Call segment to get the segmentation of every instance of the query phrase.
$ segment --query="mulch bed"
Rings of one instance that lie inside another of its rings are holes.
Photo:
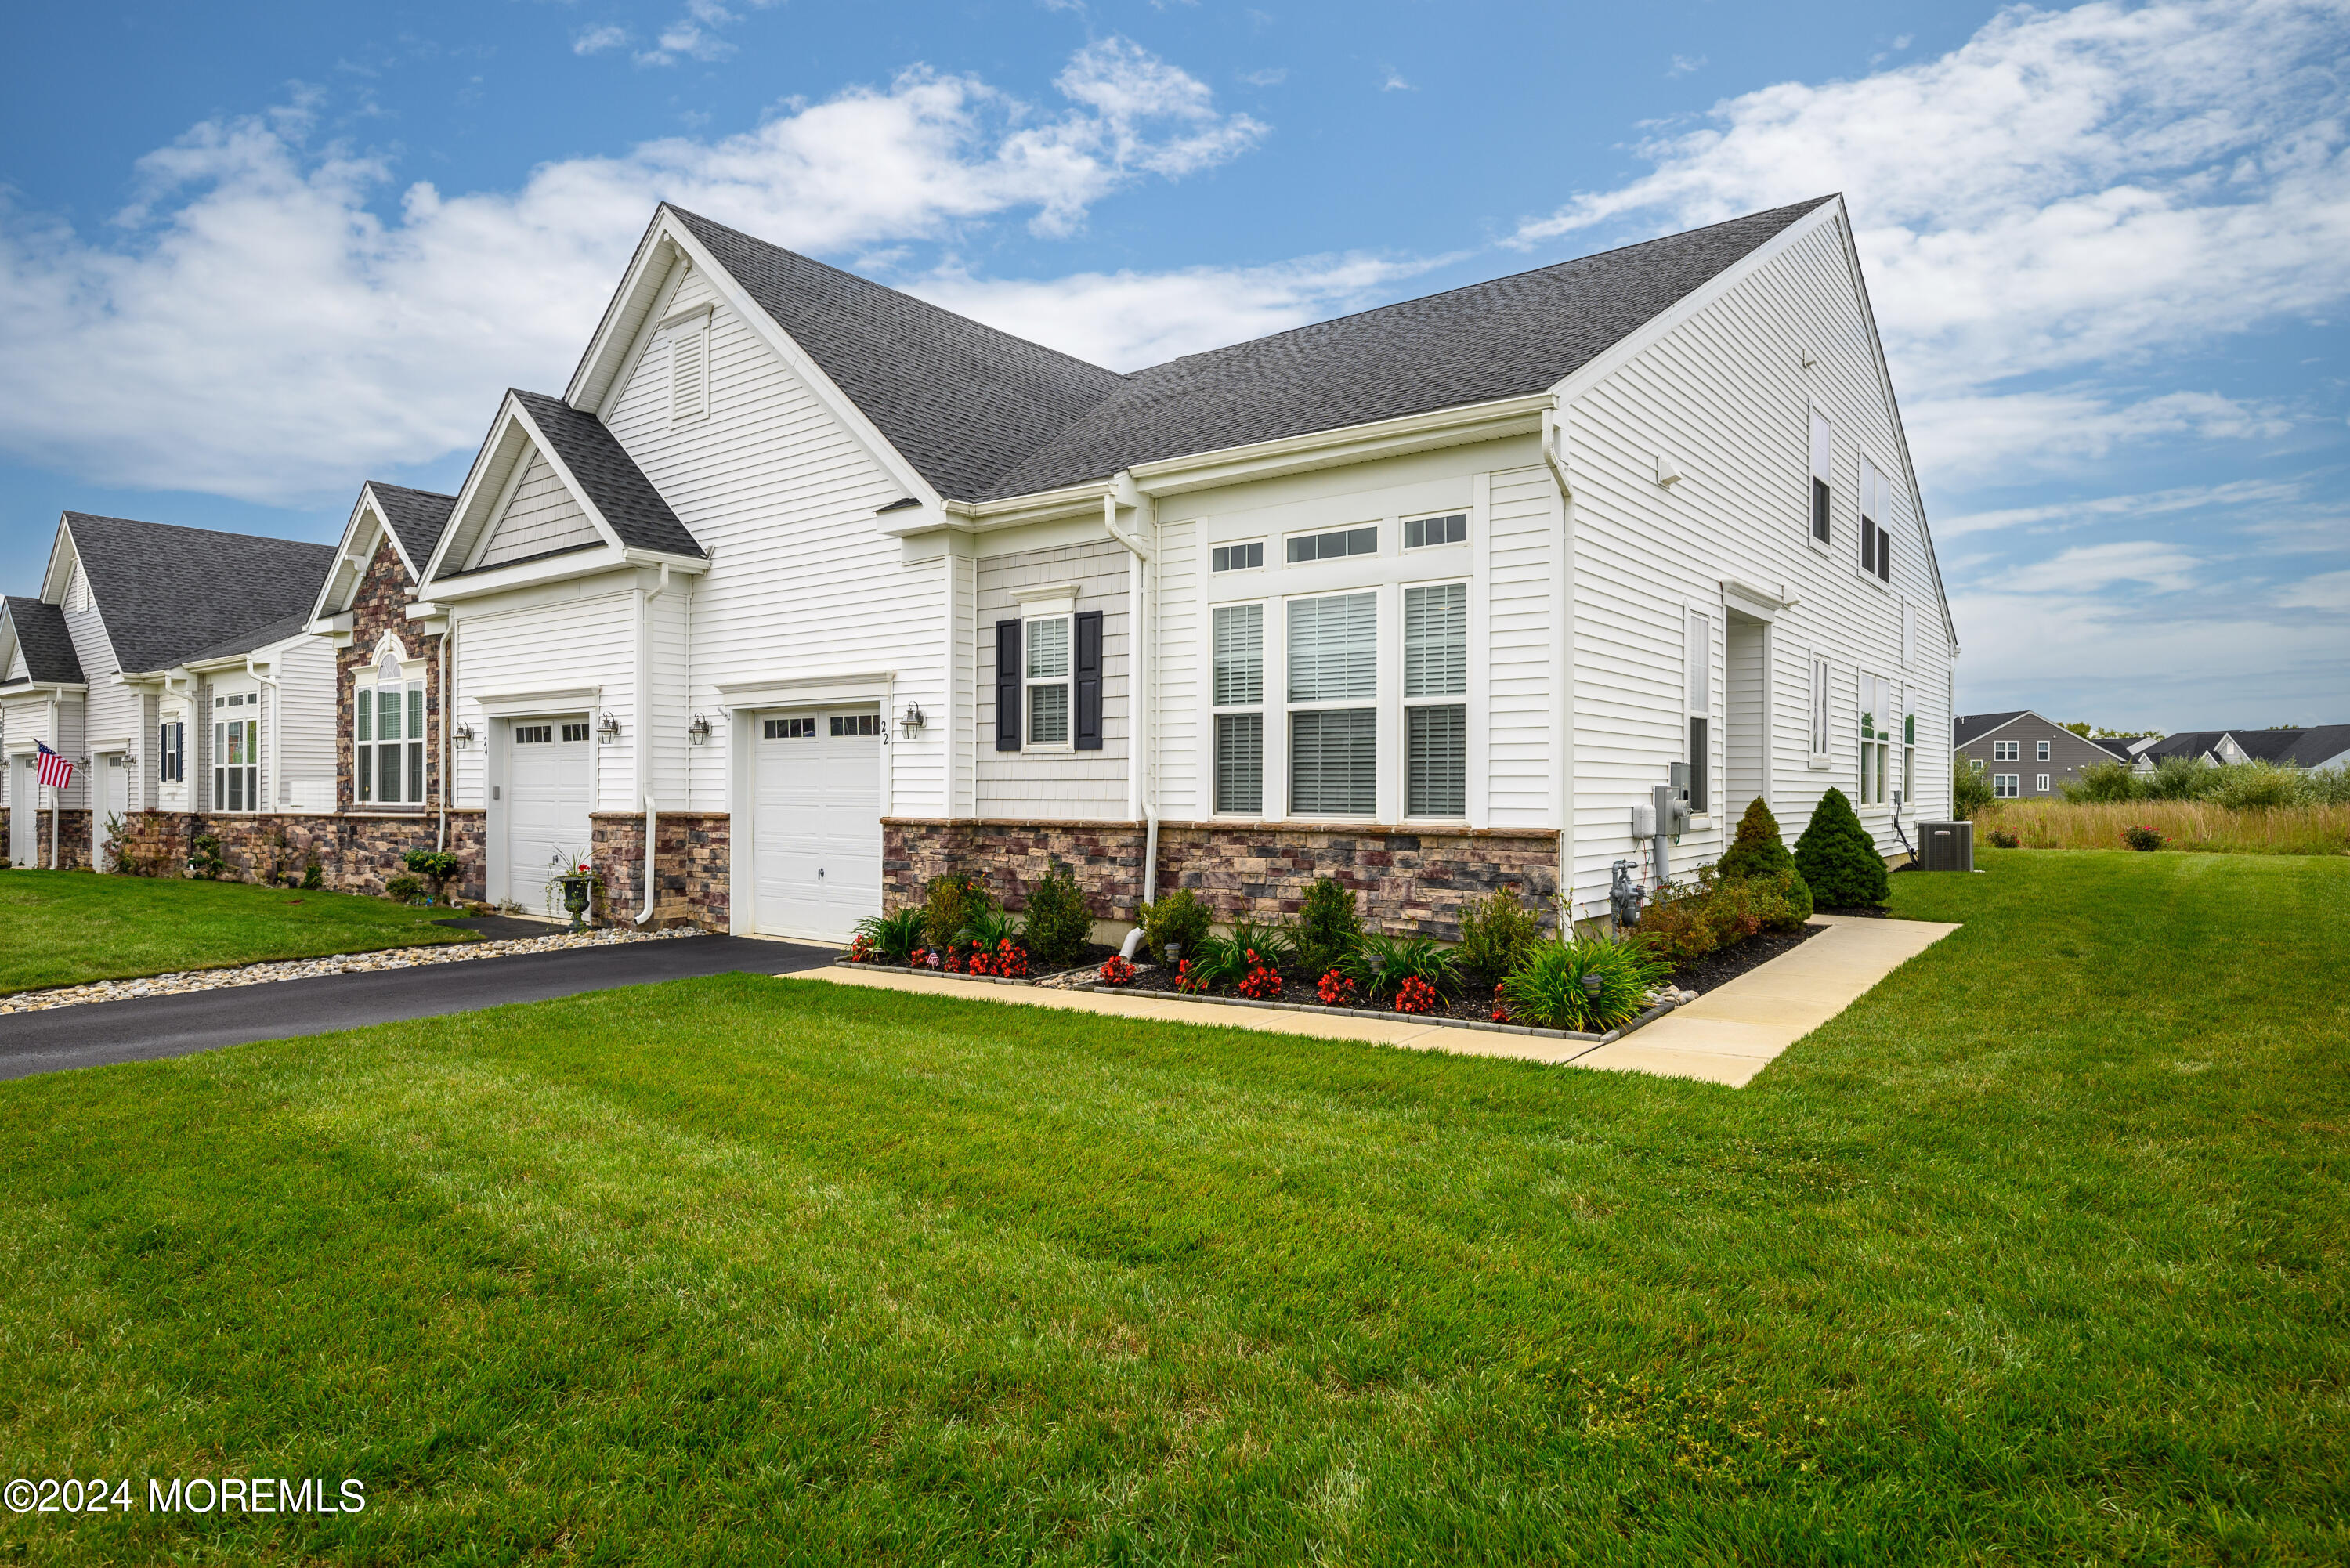
[[[1681,990],[1704,993],[1801,945],[1828,928],[1805,925],[1789,932],[1762,932],[1729,948],[1681,964],[1673,972],[1672,982]]]

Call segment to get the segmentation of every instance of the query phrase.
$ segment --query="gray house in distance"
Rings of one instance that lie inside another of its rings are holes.
[[[2077,781],[2084,767],[2121,761],[2115,752],[2029,710],[1960,716],[1954,720],[1953,751],[1991,782],[1995,798],[2047,798],[2060,795],[2064,784]]]
[[[2139,751],[2134,763],[2140,771],[2150,771],[2167,757],[2182,756],[2217,764],[2260,761],[2314,770],[2350,764],[2350,723],[2298,728],[2222,730],[2179,732],[2156,742]]]

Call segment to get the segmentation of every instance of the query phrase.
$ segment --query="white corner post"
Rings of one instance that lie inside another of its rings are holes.
[[[651,606],[671,586],[671,566],[665,561],[660,566],[657,584],[649,589],[640,585],[636,590],[635,709],[636,743],[634,750],[636,794],[644,810],[644,867],[639,908],[633,923],[641,927],[651,921],[656,905],[654,876],[657,822],[656,802],[650,790],[652,687]]]

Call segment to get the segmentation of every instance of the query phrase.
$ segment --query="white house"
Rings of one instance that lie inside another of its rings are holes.
[[[476,814],[488,897],[535,908],[557,855],[593,853],[621,913],[828,940],[946,867],[979,870],[1014,901],[1055,860],[1073,866],[1107,919],[1178,880],[1200,887],[1227,918],[1285,908],[1324,871],[1358,887],[1375,922],[1448,931],[1461,901],[1501,884],[1602,915],[1613,865],[1642,857],[1633,811],[1682,763],[1692,820],[1669,855],[1677,874],[1716,857],[1749,800],[1767,799],[1791,839],[1829,786],[1844,790],[1888,855],[1900,852],[1893,811],[1947,812],[1954,633],[1843,201],[1832,196],[1119,375],[1036,346],[667,205],[658,210],[563,396],[508,393],[400,613],[445,632],[452,812]],[[365,641],[329,597],[316,629]]]
[[[307,631],[307,611],[331,553],[324,545],[68,512],[62,514],[38,597],[9,597],[0,617],[0,742],[7,754],[8,856],[13,865],[73,866],[105,862],[107,822],[152,811],[258,817],[281,812],[331,810],[335,776],[332,654]],[[34,757],[42,742],[75,762],[74,783],[63,792],[40,788]]]

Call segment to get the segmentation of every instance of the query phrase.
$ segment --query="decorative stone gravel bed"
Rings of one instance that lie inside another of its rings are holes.
[[[652,931],[612,928],[578,933],[556,930],[545,937],[490,940],[403,948],[180,972],[22,992],[0,998],[0,1015],[120,1000],[184,993],[348,973],[384,971],[430,965],[701,935],[698,929],[691,927]]]

